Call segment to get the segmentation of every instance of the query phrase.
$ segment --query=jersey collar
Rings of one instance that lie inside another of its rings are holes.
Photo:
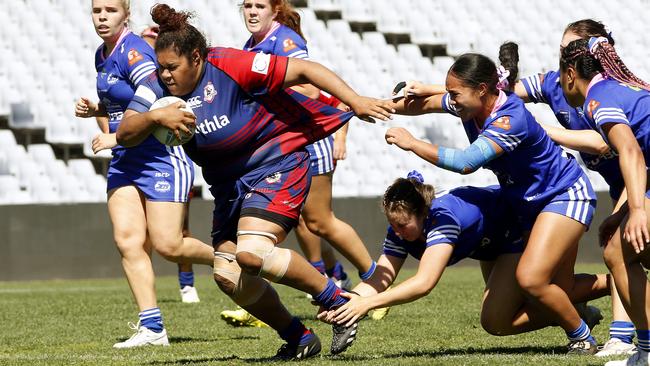
[[[107,57],[104,57],[104,53],[103,51],[106,46],[105,43],[100,46],[101,51],[100,54],[101,61],[104,61],[110,57],[120,46],[123,40],[131,31],[127,28],[125,27],[121,33],[117,41],[115,46],[111,52]]]
[[[273,21],[271,27],[263,39],[259,42],[254,44],[255,40],[252,34],[249,40],[246,44],[245,46],[247,51],[251,51],[254,47],[264,42],[279,28],[281,24],[276,21]]]
[[[585,95],[588,95],[591,88],[596,84],[604,80],[606,80],[605,79],[602,74],[603,73],[599,73],[595,76],[594,76],[588,85],[586,90]]]

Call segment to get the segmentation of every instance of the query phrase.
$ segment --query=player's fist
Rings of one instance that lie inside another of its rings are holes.
[[[85,97],[81,97],[76,103],[75,108],[75,116],[85,118],[95,117],[97,113],[98,109],[98,105],[89,99]]]
[[[385,139],[388,144],[392,144],[396,145],[402,149],[408,151],[412,148],[415,139],[412,134],[405,129],[401,127],[395,127],[388,129],[385,135]]]

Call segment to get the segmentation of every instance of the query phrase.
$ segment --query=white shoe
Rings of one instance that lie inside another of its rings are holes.
[[[636,349],[636,345],[626,343],[617,338],[611,338],[602,346],[598,347],[599,351],[594,356],[601,357],[605,357],[623,355],[631,355],[635,353]]]
[[[113,345],[113,348],[126,348],[139,347],[149,345],[153,345],[170,346],[165,328],[159,333],[154,332],[143,326],[139,326],[130,322],[128,324],[130,328],[136,332],[128,339],[122,342],[117,343]]]
[[[180,291],[181,296],[183,304],[184,303],[196,303],[200,302],[196,288],[192,286],[184,286]]]
[[[650,365],[650,361],[648,357],[648,352],[640,350],[638,351],[625,360],[608,361],[604,366],[646,366]]]

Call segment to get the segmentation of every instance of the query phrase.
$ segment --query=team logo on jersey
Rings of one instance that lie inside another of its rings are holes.
[[[201,97],[199,96],[195,96],[190,98],[186,101],[186,105],[190,107],[192,109],[200,108],[202,105]]]
[[[271,184],[279,182],[281,178],[281,174],[280,172],[276,172],[266,177],[265,180],[267,183]]]
[[[266,54],[259,52],[254,58],[252,64],[251,71],[261,74],[266,75],[268,72],[270,61],[270,54]]]
[[[116,75],[110,74],[109,74],[106,80],[109,85],[112,85],[117,83],[119,79]]]
[[[211,82],[208,82],[204,88],[203,95],[203,100],[207,102],[207,103],[211,103],[216,96],[217,92],[214,86]]]
[[[593,114],[600,104],[599,102],[595,100],[591,100],[588,105],[588,111],[589,115],[593,120]]]
[[[288,38],[283,41],[283,50],[285,53],[296,48],[297,46],[293,40],[289,38]]]
[[[139,61],[143,60],[143,56],[136,50],[134,49],[130,49],[127,55],[128,61],[129,66],[131,66]]]
[[[502,116],[493,122],[492,125],[496,127],[500,128],[504,130],[510,130],[511,127],[510,120],[509,116]]]
[[[158,192],[166,192],[170,191],[171,187],[170,183],[169,183],[166,181],[157,181],[154,186],[154,190]]]

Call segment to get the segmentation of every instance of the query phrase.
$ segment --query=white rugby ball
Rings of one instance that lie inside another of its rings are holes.
[[[155,138],[164,145],[171,146],[177,146],[186,143],[194,136],[195,130],[195,124],[191,127],[187,126],[191,133],[180,132],[180,140],[177,138],[173,131],[163,126],[157,126],[152,133]],[[180,98],[173,96],[168,96],[157,100],[153,104],[149,109],[152,110],[162,108],[180,101],[184,103],[185,106],[181,108],[181,110],[194,114],[192,110],[185,101]]]

